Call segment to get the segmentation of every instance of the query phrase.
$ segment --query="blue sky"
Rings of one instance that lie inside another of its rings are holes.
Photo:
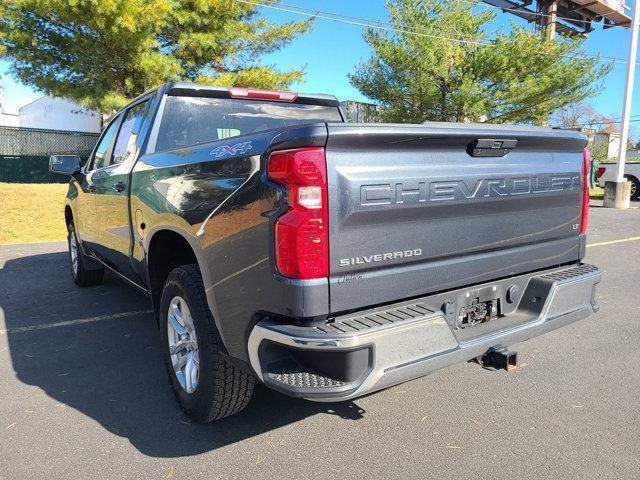
[[[317,18],[313,31],[297,40],[282,50],[264,57],[262,61],[284,70],[294,67],[304,66],[306,72],[304,84],[294,86],[298,91],[332,93],[342,100],[365,100],[349,82],[346,74],[353,72],[356,65],[370,56],[370,50],[363,40],[361,27]],[[319,10],[338,12],[347,15],[386,20],[387,14],[383,0],[284,0],[284,2]],[[627,59],[630,30],[620,28],[604,30],[598,24],[584,44],[584,49],[587,53]],[[605,82],[605,88],[600,94],[588,101],[598,112],[618,119],[621,115],[626,69],[626,65],[620,63],[615,65]],[[5,112],[17,111],[18,107],[42,95],[15,81],[7,72],[9,66],[8,62],[0,62],[0,73],[3,78]],[[264,16],[278,23],[305,18],[291,13],[262,8]],[[491,31],[508,27],[514,16],[501,13],[490,27]],[[640,114],[640,78],[636,78],[636,92],[633,104],[632,114]]]

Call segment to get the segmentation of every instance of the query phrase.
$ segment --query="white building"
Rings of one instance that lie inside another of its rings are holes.
[[[58,97],[44,96],[26,105],[22,106],[19,110],[19,127],[58,130],[97,133],[101,132],[101,114],[97,111],[88,109],[68,99]]]
[[[601,144],[606,149],[607,159],[617,158],[620,150],[620,144],[621,140],[620,135],[621,134],[613,132],[614,133],[596,133],[594,137],[594,150],[600,148]]]
[[[19,115],[17,114],[0,112],[0,126],[14,127],[18,127],[19,125]]]

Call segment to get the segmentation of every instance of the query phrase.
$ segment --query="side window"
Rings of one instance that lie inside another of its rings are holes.
[[[111,164],[118,164],[137,154],[137,150],[136,141],[143,123],[149,102],[145,101],[134,106],[127,111],[123,120],[114,146]]]
[[[111,122],[100,139],[90,166],[88,170],[94,170],[106,166],[106,160],[105,156],[108,151],[117,128],[119,122],[117,118]]]

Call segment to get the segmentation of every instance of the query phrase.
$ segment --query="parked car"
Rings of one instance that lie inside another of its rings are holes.
[[[182,408],[197,421],[207,422],[240,412],[249,402],[256,380],[285,394],[317,401],[347,400],[427,374],[445,366],[477,358],[510,367],[516,360],[506,347],[586,317],[598,309],[595,294],[600,270],[581,262],[585,254],[588,206],[586,138],[582,133],[524,126],[429,123],[421,125],[347,124],[335,97],[172,83],[146,93],[121,110],[106,127],[88,163],[81,168],[77,157],[52,156],[51,171],[71,175],[65,209],[71,275],[79,286],[100,284],[106,268],[149,296],[157,317],[169,381]]]
[[[636,200],[640,198],[640,163],[625,163],[625,173],[624,177],[631,183],[631,199]],[[598,186],[604,188],[606,181],[615,181],[617,173],[616,167],[616,163],[601,163],[599,167],[596,171],[596,175]]]

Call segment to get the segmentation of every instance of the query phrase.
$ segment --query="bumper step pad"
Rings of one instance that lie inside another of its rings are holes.
[[[271,381],[278,382],[290,387],[301,388],[311,388],[315,389],[322,388],[332,388],[344,386],[344,382],[307,371],[308,372],[272,373],[268,373],[267,375]]]
[[[599,272],[598,267],[588,264],[583,264],[540,275],[540,278],[548,279],[553,281],[562,282],[574,280],[585,275],[597,273]]]
[[[357,316],[341,317],[336,318],[333,322],[314,327],[318,333],[329,335],[350,335],[354,333],[362,333],[381,328],[389,327],[401,323],[417,319],[435,313],[432,309],[427,308],[425,304],[421,302],[404,304],[404,306],[373,310]]]

